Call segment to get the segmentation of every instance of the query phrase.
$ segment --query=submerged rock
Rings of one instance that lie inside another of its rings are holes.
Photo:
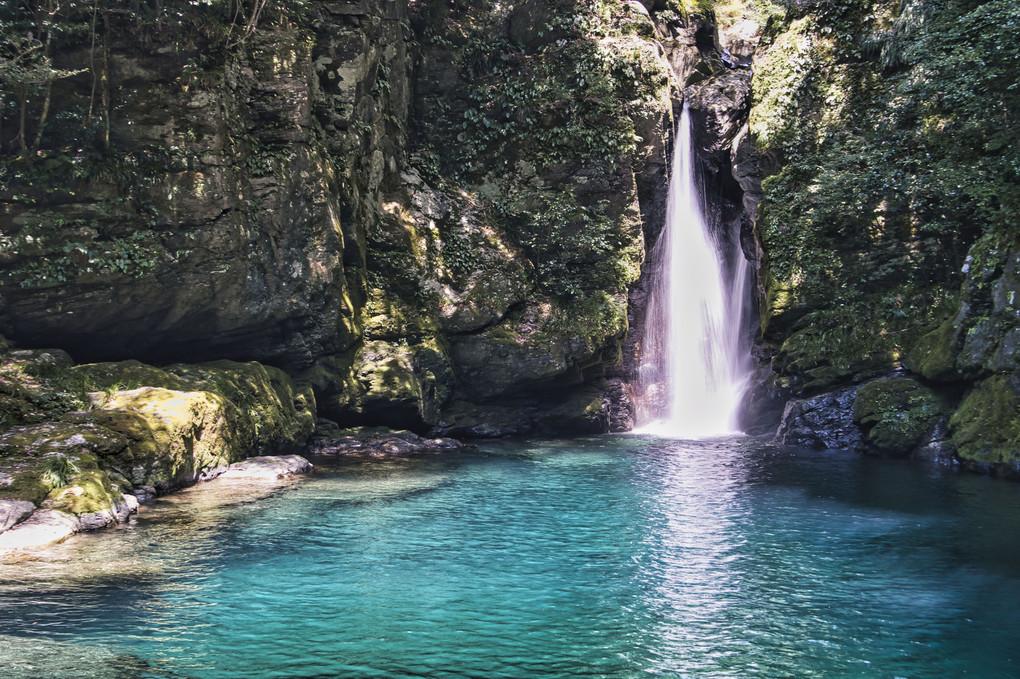
[[[385,457],[437,452],[472,451],[477,447],[451,438],[425,438],[411,432],[378,428],[358,428],[338,437],[312,440],[307,449],[310,453],[320,455],[356,455],[372,457]]]

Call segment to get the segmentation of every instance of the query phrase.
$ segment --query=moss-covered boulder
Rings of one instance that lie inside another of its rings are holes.
[[[57,350],[14,350],[5,341],[0,360],[0,404],[6,407],[0,429],[0,499],[5,505],[4,530],[18,535],[3,537],[4,548],[34,545],[60,539],[75,531],[96,529],[124,519],[141,497],[192,483],[197,479],[215,475],[232,463],[255,453],[289,452],[302,447],[315,427],[315,398],[309,386],[297,388],[283,371],[255,363],[218,362],[200,365],[175,364],[161,369],[135,361],[75,366],[67,353]],[[40,508],[26,519],[24,505]]]
[[[311,389],[306,386],[296,386],[290,377],[280,369],[255,362],[216,361],[202,364],[175,364],[167,367],[166,371],[183,380],[191,389],[212,392],[228,400],[239,410],[239,434],[248,451],[263,454],[288,453],[301,448],[315,427],[316,401]]]
[[[973,470],[1020,478],[1020,380],[1015,376],[996,375],[983,381],[965,397],[949,421],[951,439],[956,447],[958,457],[965,466]]]
[[[240,414],[236,406],[217,394],[199,391],[188,392],[174,391],[158,387],[144,387],[112,394],[101,409],[115,414],[104,419],[103,426],[111,428],[129,438],[141,439],[141,445],[131,449],[136,466],[131,469],[131,482],[164,490],[192,483],[201,476],[241,458],[252,438],[240,425]],[[152,452],[153,456],[146,459],[142,451]]]
[[[0,550],[33,546],[61,539],[74,532],[104,527],[124,520],[138,505],[123,494],[128,484],[118,485],[99,464],[103,456],[114,454],[126,447],[126,440],[115,433],[93,423],[52,422],[14,428],[0,435],[0,500],[6,506],[16,505],[19,516],[5,521],[0,531]]]
[[[854,402],[853,418],[862,430],[867,446],[878,453],[901,456],[909,454],[929,441],[936,425],[944,415],[944,406],[942,401],[932,390],[911,378],[900,377],[887,379],[874,380],[859,387]]]
[[[191,386],[189,382],[163,369],[131,359],[123,361],[83,364],[70,368],[71,373],[80,377],[81,381],[89,387],[91,391],[109,393],[146,387],[160,387],[173,390],[188,390]]]
[[[0,431],[13,426],[44,422],[55,418],[64,412],[89,405],[88,393],[89,387],[81,378],[69,372],[74,360],[64,351],[57,349],[16,349],[0,337]]]
[[[565,384],[579,386],[585,382],[584,370],[589,367],[618,360],[620,345],[627,327],[626,302],[622,297],[599,296],[588,300],[586,304],[566,304],[557,299],[535,301],[511,314],[498,325],[481,332],[457,337],[452,341],[451,354],[461,393],[472,398],[489,400],[511,396],[548,385],[562,388]]]
[[[956,369],[956,359],[959,343],[958,322],[954,319],[947,319],[935,329],[922,336],[911,349],[907,357],[907,365],[919,374],[930,380],[950,381],[959,380],[960,376]]]
[[[96,459],[105,456],[115,454],[124,449],[127,441],[116,433],[93,423],[50,422],[41,424],[16,427],[0,435],[0,468],[6,481],[0,480],[0,497],[30,501],[38,506],[47,498],[53,484],[46,480],[48,466],[55,460],[64,458],[77,468],[96,467]]]

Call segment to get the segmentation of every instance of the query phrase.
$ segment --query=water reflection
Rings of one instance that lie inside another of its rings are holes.
[[[641,467],[650,487],[658,490],[644,498],[644,512],[652,530],[643,542],[642,567],[638,576],[647,589],[641,608],[648,619],[651,636],[647,641],[651,673],[658,674],[712,670],[724,665],[727,658],[737,652],[725,621],[734,614],[732,610],[744,576],[740,562],[744,540],[740,526],[746,514],[738,488],[747,480],[740,449],[723,441],[695,442],[676,442],[668,446],[650,448],[650,461]],[[718,465],[708,468],[696,460],[706,455],[712,456]]]
[[[188,677],[577,677],[892,677],[1013,677],[1020,638],[1014,615],[1020,604],[1020,565],[1011,536],[1020,528],[1020,486],[852,456],[774,448],[746,438],[688,443],[631,437],[609,437],[576,441],[495,443],[478,455],[320,463],[320,473],[307,482],[242,496],[206,487],[156,503],[125,529],[77,538],[30,562],[0,564],[0,666],[22,668],[3,676]]]

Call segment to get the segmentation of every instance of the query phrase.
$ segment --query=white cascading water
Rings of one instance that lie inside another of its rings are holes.
[[[696,187],[689,113],[686,103],[677,129],[664,232],[649,255],[654,271],[644,328],[638,390],[638,431],[682,438],[701,438],[737,432],[737,413],[749,372],[749,351],[742,339],[741,326],[749,264],[739,250],[739,240],[727,244],[736,250],[725,257],[708,229]]]

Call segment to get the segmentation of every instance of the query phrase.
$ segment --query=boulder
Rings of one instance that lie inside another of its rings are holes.
[[[0,533],[4,532],[30,515],[36,508],[34,504],[30,502],[21,500],[0,499]]]
[[[0,553],[21,549],[42,546],[63,540],[81,529],[77,518],[62,511],[50,509],[42,509],[33,513],[30,517],[4,533],[0,534]]]
[[[790,400],[785,409],[775,438],[778,443],[826,449],[837,449],[858,450],[862,449],[864,441],[860,430],[854,422],[854,402],[858,387],[849,387],[836,391],[822,394],[812,398]]]
[[[232,479],[245,480],[275,480],[299,474],[310,474],[314,466],[306,459],[298,455],[285,455],[283,456],[257,456],[232,464],[221,474],[216,478],[226,480]]]
[[[1020,478],[1020,378],[1015,376],[997,375],[982,381],[967,394],[949,421],[950,436],[962,464],[969,469],[1004,476]]]
[[[908,377],[873,380],[859,387],[853,404],[853,420],[860,426],[868,447],[876,452],[893,455],[908,455],[921,446],[930,442],[936,425],[945,418],[945,410],[942,401],[931,389]]]

